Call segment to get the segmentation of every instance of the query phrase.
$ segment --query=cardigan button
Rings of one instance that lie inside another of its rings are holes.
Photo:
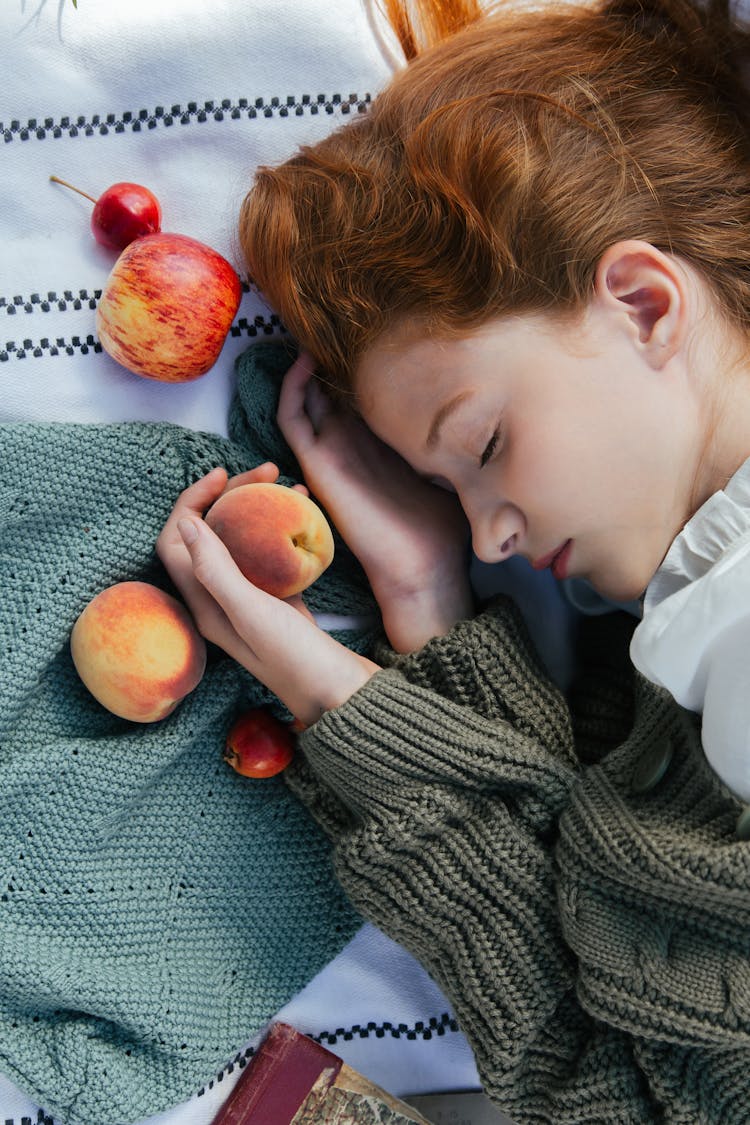
[[[738,818],[736,824],[736,836],[742,841],[750,840],[750,805],[746,805],[743,809]]]
[[[642,755],[635,767],[631,779],[631,791],[635,794],[641,794],[651,791],[660,783],[667,771],[673,755],[673,747],[669,738],[665,738]]]

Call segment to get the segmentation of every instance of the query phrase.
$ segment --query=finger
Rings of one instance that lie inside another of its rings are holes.
[[[331,400],[316,380],[310,379],[305,388],[304,408],[316,434],[320,433],[325,420],[331,413],[333,408]]]
[[[277,598],[256,586],[244,577],[226,547],[203,520],[187,517],[179,521],[178,530],[191,561],[193,576],[221,607],[229,620],[240,630],[248,630],[267,643],[269,631],[276,641],[276,623],[280,613],[291,611],[313,624],[315,619],[298,594],[286,599]],[[252,648],[252,642],[243,634],[244,639]]]
[[[220,495],[227,483],[228,475],[225,468],[218,466],[182,491],[178,497],[173,510],[183,512],[190,511],[197,512],[202,514],[214,501]]]
[[[189,552],[179,532],[179,524],[189,518],[181,515],[172,525],[166,526],[157,543],[157,553],[171,579],[201,631],[209,639],[218,639],[219,633],[222,637],[232,631],[223,611],[196,577],[193,571],[193,563]],[[222,638],[219,642],[228,651],[230,650]]]
[[[178,519],[177,529],[192,561],[193,571],[203,584],[213,592],[217,587],[217,575],[221,575],[222,569],[231,574],[233,581],[236,575],[246,582],[230,553],[219,537],[213,532],[203,520],[188,516]],[[225,591],[232,592],[234,587],[224,584]]]
[[[200,516],[218,498],[227,482],[227,473],[223,467],[217,467],[181,492],[157,539],[156,552],[168,566],[165,555],[176,547],[181,551],[183,546],[176,527],[179,519],[192,513]]]
[[[250,670],[257,673],[267,660],[270,653],[276,653],[284,644],[278,622],[285,616],[299,620],[301,629],[313,622],[313,616],[305,613],[306,623],[294,605],[272,596],[250,582],[242,574],[224,544],[203,520],[187,517],[179,521],[178,529],[191,561],[193,577],[220,607],[246,647],[246,655],[251,661]]]
[[[229,480],[224,492],[228,492],[237,487],[251,483],[276,483],[279,476],[279,468],[271,462],[266,462],[253,469],[237,475]],[[310,496],[309,489],[302,483],[291,486],[293,490],[298,491],[307,496]]]
[[[228,614],[230,605],[237,599],[256,589],[242,575],[227,548],[203,520],[187,515],[177,521],[177,530],[189,559],[192,577],[211,595]]]
[[[277,421],[283,435],[293,449],[298,450],[304,444],[308,444],[315,438],[314,430],[305,408],[305,399],[306,389],[312,377],[313,367],[310,355],[303,353],[290,367],[283,379],[277,412]]]
[[[224,490],[226,492],[230,491],[235,488],[250,483],[274,483],[278,479],[279,473],[279,469],[274,463],[267,461],[257,466],[252,469],[236,475],[229,479]]]

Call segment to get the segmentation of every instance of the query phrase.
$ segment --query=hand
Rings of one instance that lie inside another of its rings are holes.
[[[378,439],[355,414],[333,405],[312,376],[312,359],[303,354],[285,374],[278,410],[278,422],[284,436],[299,461],[312,492],[324,506],[348,546],[361,562],[382,612],[384,627],[394,648],[402,652],[420,648],[430,637],[444,633],[457,621],[473,615],[473,602],[468,573],[469,526],[455,495],[421,479],[397,453]]]
[[[254,481],[275,481],[279,475],[276,466],[268,463],[228,481],[226,471],[218,467],[181,493],[155,544],[157,553],[182,596],[203,636],[223,649],[275,693],[296,717],[309,726],[326,710],[340,705],[378,669],[377,665],[344,647],[317,626],[299,595],[284,601],[269,595],[244,578],[221,541],[204,522],[202,515],[225,490]]]

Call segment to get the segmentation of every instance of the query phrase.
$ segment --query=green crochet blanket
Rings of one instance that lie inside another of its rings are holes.
[[[333,957],[361,924],[332,876],[328,842],[280,778],[254,783],[238,776],[221,760],[225,734],[234,716],[246,706],[267,703],[282,708],[249,674],[212,648],[203,682],[170,717],[154,725],[133,724],[110,715],[84,689],[71,663],[68,635],[78,614],[99,590],[119,580],[140,579],[171,589],[153,548],[156,536],[181,489],[217,463],[236,473],[269,458],[277,461],[287,484],[301,475],[274,422],[280,378],[292,356],[283,344],[256,344],[239,360],[229,439],[168,424],[70,425],[11,424],[0,427],[0,804],[0,1069],[65,1125],[113,1125],[137,1120],[187,1099]],[[306,596],[313,611],[373,614],[375,609],[363,575],[339,541],[335,563]],[[341,639],[363,651],[370,642],[367,634],[347,633]]]

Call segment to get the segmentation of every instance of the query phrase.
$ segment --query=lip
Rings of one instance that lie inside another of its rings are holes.
[[[550,568],[555,578],[559,580],[564,579],[567,575],[569,559],[572,546],[572,539],[568,539],[544,556],[532,561],[531,565],[534,570],[540,570]]]

